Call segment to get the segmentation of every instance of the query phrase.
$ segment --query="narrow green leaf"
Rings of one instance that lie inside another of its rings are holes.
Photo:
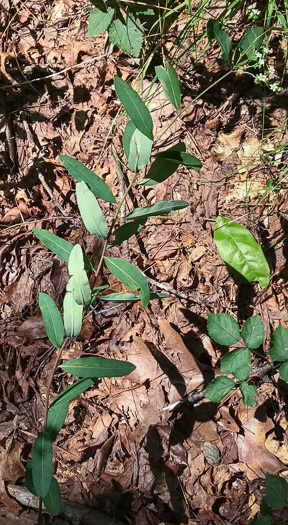
[[[100,9],[92,10],[88,19],[88,35],[90,38],[100,34],[107,29],[111,22],[113,17],[114,10],[111,6],[101,10]]]
[[[198,171],[201,169],[202,165],[201,161],[195,157],[195,156],[185,152],[169,149],[171,150],[161,151],[154,156],[157,158],[161,158],[174,163],[178,165],[184,165],[189,168],[196,170],[194,171]]]
[[[230,352],[223,357],[221,361],[221,372],[232,373],[236,379],[241,380],[245,380],[248,376],[250,372],[250,365],[251,357],[250,352],[248,348],[239,348]]]
[[[257,313],[255,316],[249,318],[243,325],[241,332],[241,336],[247,348],[251,349],[255,349],[259,348],[259,346],[263,344],[265,335],[264,325]]]
[[[164,92],[167,98],[178,111],[181,101],[181,91],[176,71],[174,69],[171,64],[167,61],[167,71],[161,66],[155,66],[155,70],[157,78],[163,83],[164,87]]]
[[[279,325],[272,333],[271,342],[271,346],[269,352],[271,358],[276,361],[283,362],[288,359],[288,328]]]
[[[47,426],[46,430],[52,443],[53,442],[62,428],[68,411],[69,402],[59,404],[52,407],[49,411],[47,421]]]
[[[288,362],[286,361],[280,366],[279,370],[279,374],[281,379],[288,383]]]
[[[131,86],[124,81],[120,77],[115,77],[114,80],[115,91],[127,114],[138,130],[151,140],[153,140],[153,124],[152,119],[150,113],[148,109],[140,97],[131,87]]]
[[[86,357],[70,360],[59,366],[64,370],[79,377],[89,378],[120,377],[130,374],[135,369],[134,365],[126,361],[122,361],[90,356],[92,357]]]
[[[25,479],[27,488],[34,496],[38,496],[38,494],[33,482],[32,471],[32,460],[30,460],[26,465]]]
[[[127,219],[135,219],[146,218],[154,216],[163,215],[169,214],[177,210],[183,209],[189,206],[189,203],[184,201],[160,201],[155,204],[150,206],[136,208],[125,217]]]
[[[205,391],[205,397],[212,401],[217,403],[221,401],[221,400],[229,391],[235,387],[234,381],[226,376],[219,376],[210,383],[207,387]]]
[[[108,302],[115,303],[123,303],[136,302],[141,300],[140,295],[136,294],[128,293],[112,293],[105,296],[101,296],[101,300]],[[167,294],[157,293],[150,293],[150,300],[155,299],[162,299],[171,297],[171,296]]]
[[[216,39],[220,46],[221,47],[222,57],[225,62],[230,65],[232,57],[232,42],[228,34],[222,31],[220,24],[217,20],[210,19],[207,23],[207,35],[210,40]]]
[[[77,272],[75,272],[68,282],[66,288],[67,292],[72,292],[75,302],[79,305],[87,306],[91,300],[91,291],[87,275],[84,269]],[[71,300],[68,306],[72,306]]]
[[[254,406],[256,402],[254,398],[254,396],[258,396],[258,392],[256,386],[251,382],[249,382],[243,381],[240,386],[240,390],[242,394],[244,404],[248,406]]]
[[[65,332],[67,337],[77,337],[80,332],[82,327],[83,309],[83,305],[77,304],[72,294],[74,293],[66,292],[63,303],[63,315]]]
[[[111,42],[126,53],[134,57],[138,57],[140,53],[142,47],[143,41],[143,35],[144,29],[139,19],[134,19],[131,15],[128,17],[123,17],[123,21],[118,18],[114,20],[110,27],[109,32],[109,38]]]
[[[116,246],[121,244],[135,234],[137,234],[140,229],[145,225],[146,221],[146,219],[141,220],[128,222],[114,230],[113,235],[115,236],[115,240],[108,246],[111,247]]]
[[[207,326],[208,332],[210,336],[215,342],[224,346],[229,346],[237,343],[240,337],[240,333],[238,324],[234,318],[229,314],[212,314],[208,313]]]
[[[101,178],[92,171],[85,167],[82,163],[71,157],[62,154],[59,158],[66,169],[70,174],[76,181],[80,182],[84,181],[92,192],[98,197],[107,202],[113,203],[117,202],[109,187]]]
[[[157,156],[164,153],[163,154],[168,157],[172,156],[174,152],[186,152],[186,143],[181,142],[168,149],[164,152],[157,154],[156,160],[152,164],[148,173],[147,177],[138,182],[139,185],[152,186],[160,183],[164,181],[172,175],[177,169],[179,164],[173,161],[163,158]]]
[[[150,291],[149,286],[146,279],[143,275],[137,268],[127,261],[123,259],[117,258],[105,257],[105,262],[107,267],[114,276],[118,279],[125,285],[132,290],[139,290],[139,292],[143,306],[145,307],[149,304],[150,296]]]
[[[266,473],[266,481],[265,490],[266,494],[265,498],[268,505],[273,509],[280,509],[286,506],[287,502],[287,489],[288,485],[286,479],[279,476]]]
[[[261,247],[256,241],[251,233],[243,226],[220,215],[217,219],[214,234],[215,243],[222,260],[233,270],[242,276],[247,282],[258,281],[264,290],[269,285],[270,275],[270,269]]]
[[[153,141],[151,140],[138,130],[131,120],[126,125],[123,137],[123,144],[124,152],[128,162],[129,167],[131,171],[136,173],[145,167],[148,162],[151,155],[151,151],[153,143]]]
[[[45,497],[49,490],[51,482],[52,476],[53,465],[52,464],[52,446],[51,441],[47,432],[43,430],[38,436],[35,441],[33,449],[32,462],[32,476],[34,487],[37,487],[37,492],[40,497]]]
[[[51,515],[56,516],[60,514],[62,505],[61,506],[61,501],[60,490],[59,485],[57,481],[54,477],[52,477],[51,484],[49,490],[47,494],[43,499],[43,502],[46,509]]]
[[[64,406],[71,400],[75,398],[79,395],[83,393],[91,387],[95,382],[91,379],[80,379],[62,391],[53,399],[51,403],[50,408],[58,406],[64,404]]]
[[[61,315],[55,303],[51,297],[45,293],[39,293],[39,304],[44,322],[46,331],[49,339],[55,347],[60,348],[64,337],[64,327]]]
[[[69,257],[74,245],[67,241],[61,238],[49,231],[34,227],[36,228],[32,228],[33,232],[40,241],[49,249],[67,263],[69,261]],[[84,259],[85,269],[89,271],[95,271],[91,263],[84,253]]]
[[[106,238],[108,233],[107,223],[100,207],[92,192],[89,189],[84,181],[82,181],[76,185],[76,194],[77,202],[80,212],[82,218],[86,228],[93,235]]]
[[[70,275],[74,275],[74,273],[76,273],[80,270],[84,270],[84,265],[83,254],[81,246],[78,244],[76,244],[71,251],[68,262],[68,271]]]

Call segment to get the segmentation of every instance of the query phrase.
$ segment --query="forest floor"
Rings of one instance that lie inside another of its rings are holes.
[[[200,42],[201,57],[189,52],[177,73],[181,83],[182,99],[180,110],[206,90],[163,135],[159,148],[184,140],[187,150],[202,161],[200,173],[181,166],[171,177],[157,186],[135,188],[134,202],[127,200],[127,213],[136,205],[146,206],[162,200],[185,200],[190,207],[163,218],[150,218],[140,233],[129,240],[129,256],[149,277],[175,293],[160,301],[152,301],[145,310],[140,303],[113,305],[97,301],[84,321],[79,339],[64,351],[64,360],[87,354],[126,360],[137,365],[130,377],[102,380],[71,403],[66,423],[53,445],[54,462],[62,498],[92,509],[80,523],[93,523],[93,509],[99,512],[97,523],[156,524],[245,524],[257,516],[264,491],[265,473],[287,475],[288,452],[287,389],[275,374],[258,378],[258,395],[254,408],[244,405],[237,390],[227,395],[218,405],[206,399],[198,403],[183,402],[174,410],[166,408],[198,390],[202,391],[218,371],[223,349],[212,342],[207,333],[207,313],[230,313],[241,323],[257,312],[265,325],[263,355],[267,354],[272,330],[280,324],[288,328],[287,245],[282,236],[288,235],[285,148],[275,154],[276,147],[287,144],[287,97],[284,90],[278,97],[238,69],[217,82],[229,70],[222,59],[218,43]],[[125,163],[122,141],[125,117],[115,129],[119,106],[112,81],[116,75],[137,84],[139,61],[110,46],[105,33],[88,39],[87,22],[90,10],[89,2],[0,0],[0,30],[2,34],[0,81],[0,220],[1,294],[0,317],[0,524],[37,522],[37,511],[14,498],[8,486],[25,487],[25,465],[31,457],[33,443],[42,426],[47,383],[55,358],[45,331],[38,303],[38,292],[47,292],[60,307],[68,277],[67,264],[44,247],[31,231],[34,226],[52,231],[74,244],[79,243],[94,262],[98,260],[102,241],[91,236],[84,228],[75,204],[75,183],[58,158],[61,153],[75,158],[99,175],[119,198],[119,177],[110,144]],[[263,291],[257,283],[244,284],[234,278],[219,256],[213,238],[214,221],[220,213],[245,225],[264,249],[272,271],[269,287]],[[155,129],[159,134],[177,113],[159,89],[149,105]],[[150,64],[143,83],[144,90],[152,84],[155,65],[162,64],[163,52],[168,58],[174,39],[184,22],[181,16],[163,41],[160,55]],[[280,75],[285,71],[287,41],[274,34],[268,59]],[[240,11],[231,21],[230,32],[236,43],[245,34],[247,18]],[[104,267],[97,284],[109,284],[115,293],[126,290]],[[58,369],[52,389],[55,394],[71,383],[71,376]],[[220,456],[214,463],[204,458],[203,445],[208,442],[217,446]],[[75,517],[46,518],[48,523],[76,523]],[[109,220],[112,215],[111,203],[101,206]],[[113,256],[124,257],[120,246],[110,250]],[[194,27],[194,33],[205,31],[205,21]],[[184,50],[190,45],[188,36],[178,49]],[[219,16],[216,8],[209,16]]]

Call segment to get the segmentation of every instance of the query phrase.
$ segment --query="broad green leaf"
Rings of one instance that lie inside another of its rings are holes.
[[[181,91],[176,71],[168,61],[167,63],[167,71],[161,66],[155,66],[155,70],[157,78],[163,83],[164,87],[164,92],[167,98],[178,111],[181,101]]]
[[[39,304],[44,322],[46,331],[49,339],[56,348],[60,348],[63,341],[64,335],[64,328],[62,318],[60,313],[55,303],[51,297],[45,293],[39,293]]]
[[[219,376],[210,383],[207,387],[205,391],[205,397],[212,401],[217,403],[221,401],[221,400],[229,391],[235,387],[235,385],[234,381],[226,376]]]
[[[264,325],[257,313],[255,316],[249,318],[243,325],[241,332],[241,336],[247,348],[251,349],[255,349],[259,348],[259,346],[263,344],[265,335]]]
[[[265,33],[262,27],[257,26],[253,26],[250,31],[246,33],[238,44],[237,49],[235,56],[235,63],[241,58],[242,59],[241,64],[244,62],[255,58],[255,54],[260,48],[263,42],[264,37]],[[236,65],[240,65],[239,63]]]
[[[145,307],[149,304],[150,296],[150,291],[149,286],[146,279],[142,273],[133,265],[127,261],[123,259],[117,258],[105,257],[105,262],[107,267],[114,276],[118,279],[126,286],[132,290],[139,291],[139,292],[143,306]]]
[[[178,164],[174,161],[168,160],[164,158],[158,157],[159,154],[157,154],[157,158],[152,164],[146,178],[138,182],[139,185],[152,186],[161,183],[174,173],[178,169]],[[159,152],[164,154],[168,157],[173,155],[173,152],[186,152],[186,143],[181,142],[168,149],[164,152]]]
[[[107,29],[111,22],[113,17],[114,11],[113,7],[108,7],[104,6],[104,9],[98,9],[92,10],[88,19],[88,35],[90,38],[95,36],[101,33]]]
[[[54,516],[56,516],[60,514],[62,505],[61,506],[61,501],[60,490],[59,485],[57,481],[54,477],[52,477],[51,484],[49,490],[47,494],[43,499],[43,502],[47,512]]]
[[[251,357],[250,352],[248,348],[239,348],[230,352],[223,357],[221,361],[221,372],[232,373],[236,379],[241,380],[245,380],[248,376],[250,372],[250,365]]]
[[[108,302],[115,303],[123,303],[136,302],[141,300],[140,295],[136,294],[128,293],[112,293],[105,296],[101,296],[101,300]],[[150,293],[150,300],[155,299],[162,299],[171,297],[171,296],[167,294],[157,293]]]
[[[116,93],[127,114],[138,130],[151,140],[153,140],[153,124],[151,116],[149,111],[145,104],[137,93],[122,79],[118,77],[114,77],[114,84]]]
[[[47,432],[44,429],[38,436],[34,444],[32,458],[32,476],[34,487],[36,488],[37,492],[40,497],[44,497],[47,495],[51,483],[53,466],[52,463],[52,446],[51,441]]]
[[[113,203],[117,201],[116,200],[109,187],[101,178],[92,171],[84,166],[82,163],[71,157],[64,155],[59,156],[59,157],[65,168],[76,181],[80,182],[84,181],[92,192],[98,197],[107,202]]]
[[[75,272],[68,282],[66,288],[67,292],[72,292],[75,302],[79,305],[87,306],[91,300],[91,291],[87,275],[84,269],[77,272]]]
[[[229,314],[212,314],[208,313],[207,326],[208,332],[210,336],[215,342],[224,346],[229,346],[235,344],[239,341],[240,335],[239,326],[235,319]]]
[[[146,218],[154,216],[164,215],[169,214],[177,210],[183,209],[189,206],[189,203],[184,201],[160,201],[155,204],[150,206],[136,208],[125,217],[127,219],[139,219]]]
[[[128,239],[135,234],[137,234],[140,229],[145,225],[146,221],[146,219],[142,220],[141,222],[141,220],[128,222],[114,230],[113,235],[115,236],[115,240],[108,246],[110,247],[119,245],[123,242]]]
[[[25,479],[27,488],[34,496],[38,496],[38,494],[33,482],[32,473],[32,460],[30,460],[26,465]]]
[[[74,273],[76,273],[80,270],[84,270],[84,265],[83,254],[81,246],[79,244],[75,244],[70,254],[68,262],[68,271],[70,275],[74,275]]]
[[[263,497],[261,502],[260,505],[260,512],[262,516],[270,516],[272,514],[272,510],[270,506],[268,504],[265,497]]]
[[[70,360],[59,366],[64,370],[79,377],[87,378],[120,377],[130,374],[135,369],[134,365],[126,361],[117,360],[91,356],[92,357],[86,357]]]
[[[83,221],[88,231],[93,235],[106,238],[108,233],[108,229],[106,220],[98,203],[93,194],[89,189],[84,181],[82,181],[76,185],[76,194],[77,202],[80,212]]]
[[[109,29],[109,38],[111,42],[126,53],[134,57],[138,57],[140,53],[142,47],[143,41],[143,33],[144,29],[139,19],[134,19],[131,15],[128,17],[123,17],[123,21],[118,18],[114,20]]]
[[[67,241],[61,238],[49,231],[34,227],[36,228],[32,228],[33,232],[40,241],[49,249],[67,263],[69,261],[69,257],[74,245]],[[89,271],[93,271],[94,269],[91,263],[84,253],[84,261],[85,269]]]
[[[232,42],[228,34],[221,30],[220,23],[216,20],[210,19],[207,24],[207,33],[209,40],[216,39],[220,46],[221,47],[222,57],[225,62],[230,65],[232,57]]]
[[[79,395],[83,393],[91,387],[95,382],[91,379],[80,379],[59,393],[51,402],[50,409],[63,404],[66,406],[67,402],[75,398]]]
[[[266,494],[265,498],[268,505],[273,509],[280,509],[286,506],[287,502],[287,487],[288,485],[286,479],[279,476],[266,473],[266,479],[265,490]]]
[[[256,518],[249,522],[249,525],[271,525],[271,520],[270,516],[266,515],[264,516],[259,517],[261,518]]]
[[[248,406],[254,406],[256,402],[254,398],[258,394],[256,386],[253,383],[249,382],[243,381],[240,386],[240,390],[242,395],[244,404]]]
[[[270,269],[261,247],[256,241],[252,234],[243,226],[236,222],[219,215],[216,222],[214,233],[215,244],[222,259],[230,268],[238,273],[248,282],[258,281],[264,290],[269,285],[270,275]]]
[[[279,374],[281,379],[288,383],[288,362],[286,361],[280,366],[279,370]]]
[[[130,170],[133,172],[137,172],[144,168],[149,160],[153,143],[153,141],[151,140],[136,128],[132,121],[129,121],[126,126],[123,136],[123,146]]]
[[[288,328],[279,325],[272,333],[271,342],[271,346],[269,352],[271,358],[276,361],[283,362],[288,359]]]
[[[81,331],[82,325],[83,309],[83,305],[77,304],[72,294],[74,293],[66,292],[63,303],[63,315],[64,325],[67,337],[77,337]]]
[[[48,415],[47,422],[47,426],[46,430],[52,443],[53,442],[62,428],[68,411],[69,402],[56,405],[50,408]]]
[[[185,152],[169,149],[171,150],[162,151],[156,154],[155,157],[164,159],[170,162],[173,162],[178,165],[184,165],[189,168],[196,170],[194,171],[198,171],[201,169],[202,165],[201,161],[195,157],[195,156]]]

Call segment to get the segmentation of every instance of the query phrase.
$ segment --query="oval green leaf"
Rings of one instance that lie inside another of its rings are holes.
[[[69,401],[65,403],[59,404],[51,407],[48,414],[46,431],[50,438],[51,442],[53,442],[62,428],[68,411]]]
[[[76,244],[71,251],[68,262],[68,271],[70,275],[74,275],[76,273],[80,270],[84,270],[84,265],[83,254],[81,246],[78,244]]]
[[[236,222],[219,215],[216,222],[214,233],[215,244],[222,259],[228,266],[248,282],[257,281],[264,290],[269,284],[270,276],[270,269],[261,247],[256,241],[252,234],[243,226]]]
[[[76,376],[86,378],[121,377],[130,374],[136,367],[132,364],[128,362],[91,356],[92,357],[84,357],[65,362],[60,368]]]
[[[219,376],[210,383],[207,387],[205,391],[205,397],[212,401],[217,403],[221,401],[221,400],[229,391],[235,387],[235,385],[234,381],[226,376]]]
[[[139,219],[146,218],[154,216],[163,215],[169,214],[177,210],[183,209],[189,206],[189,203],[184,201],[160,201],[153,205],[149,206],[136,208],[125,217],[127,219]]]
[[[288,359],[288,328],[279,325],[272,333],[271,342],[271,346],[269,350],[270,357],[275,361],[283,362]]]
[[[51,297],[45,293],[39,293],[39,304],[44,322],[46,331],[49,339],[56,348],[60,348],[63,341],[64,335],[64,327],[61,315],[55,303]]]
[[[257,313],[256,315],[249,318],[243,325],[241,332],[241,336],[247,348],[252,349],[257,349],[261,345],[262,345],[264,341],[265,333],[264,325]]]
[[[209,335],[215,342],[224,346],[229,346],[235,344],[239,341],[240,336],[240,332],[238,324],[234,318],[229,314],[212,314],[208,313],[207,326],[208,331]]]
[[[49,490],[51,482],[52,476],[53,467],[52,462],[52,446],[51,441],[47,432],[43,430],[38,436],[34,444],[32,458],[32,476],[34,487],[37,487],[37,492],[40,497],[45,497]]]
[[[236,379],[241,380],[245,380],[248,376],[250,372],[250,365],[251,357],[249,349],[244,347],[245,348],[240,348],[233,350],[224,356],[221,361],[221,372],[232,373]]]
[[[155,70],[157,78],[163,83],[164,88],[164,92],[167,98],[178,111],[181,101],[181,91],[176,71],[168,61],[167,64],[167,71],[161,66],[156,66]]]
[[[279,374],[281,379],[288,383],[288,362],[286,361],[280,366],[279,370]]]
[[[62,505],[61,506],[61,501],[60,490],[59,485],[57,481],[54,477],[52,477],[51,484],[49,490],[47,494],[43,499],[43,503],[47,512],[49,512],[51,515],[56,516],[60,514]]]
[[[105,6],[103,1],[103,8],[101,9],[92,10],[88,19],[88,35],[90,38],[100,34],[107,29],[111,22],[113,17],[114,11],[112,7]]]
[[[143,179],[137,183],[140,185],[150,186],[158,184],[164,181],[174,173],[177,169],[179,164],[170,160],[164,158],[158,157],[158,155],[163,153],[167,156],[173,155],[173,152],[186,152],[186,143],[180,142],[163,152],[158,153],[156,159],[152,164],[148,173],[147,178]]]
[[[127,261],[123,259],[106,257],[105,260],[107,267],[113,275],[129,288],[132,290],[139,290],[139,292],[143,306],[145,307],[149,304],[150,296],[150,291],[149,286],[146,279],[142,273],[133,265]]]
[[[81,331],[82,325],[83,309],[83,305],[77,304],[71,292],[66,292],[63,303],[63,313],[64,325],[67,337],[77,337]]]
[[[265,499],[268,505],[273,509],[281,509],[287,505],[287,491],[288,485],[286,479],[276,475],[266,473],[266,477],[265,492],[266,494]]]
[[[91,300],[91,291],[87,275],[84,269],[77,272],[75,272],[68,282],[66,288],[67,292],[72,292],[75,302],[79,305],[85,306],[89,304]]]
[[[139,56],[143,41],[143,35],[144,29],[139,19],[134,19],[133,14],[131,17],[131,11],[129,17],[123,17],[122,20],[119,18],[115,19],[111,25],[109,31],[109,37],[110,41],[120,49],[129,54],[135,57]]]
[[[132,89],[130,85],[120,78],[115,76],[114,81],[115,91],[127,114],[138,130],[151,140],[153,140],[153,124],[151,116],[149,111],[145,104],[137,93]]]
[[[240,390],[242,395],[244,404],[251,407],[255,405],[256,401],[255,402],[254,396],[258,396],[258,392],[256,386],[251,382],[249,382],[243,381],[240,386]]]
[[[84,181],[93,193],[98,197],[107,202],[113,203],[117,202],[109,187],[103,180],[92,171],[85,167],[82,163],[71,157],[64,155],[62,155],[59,157],[64,166],[73,178],[79,182]]]
[[[58,394],[51,403],[50,408],[58,406],[63,404],[65,405],[71,400],[75,398],[79,395],[83,393],[91,387],[95,382],[91,379],[82,379],[77,381]]]
[[[128,222],[114,230],[113,235],[115,236],[115,240],[109,245],[109,247],[116,246],[127,240],[132,236],[140,231],[141,228],[145,225],[146,221],[146,219],[141,220]]]
[[[86,228],[93,235],[106,238],[108,233],[107,223],[100,207],[92,192],[89,189],[84,181],[82,181],[76,185],[76,194],[77,202],[80,212],[82,218]]]

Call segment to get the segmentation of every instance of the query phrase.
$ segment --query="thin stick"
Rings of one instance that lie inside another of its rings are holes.
[[[44,188],[48,194],[51,200],[63,215],[66,217],[68,216],[67,212],[64,209],[54,196],[52,191],[46,182],[44,177],[43,174],[39,173],[38,172],[38,177],[42,184]]]

